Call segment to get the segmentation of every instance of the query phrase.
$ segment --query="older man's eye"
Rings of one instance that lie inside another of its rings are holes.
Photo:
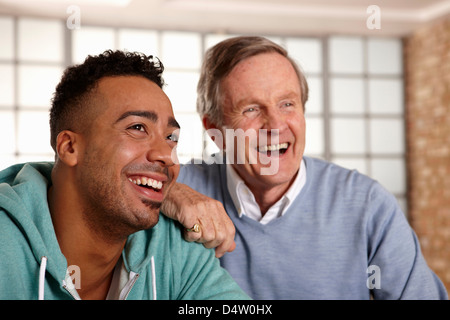
[[[260,113],[260,108],[257,106],[250,106],[246,108],[245,108],[242,113],[245,117],[250,118],[252,119],[257,117]]]
[[[281,103],[281,106],[284,107],[290,107],[294,106],[294,102],[290,101],[285,101]]]
[[[257,110],[257,108],[255,107],[248,107],[250,108],[246,108],[243,112],[244,113],[249,113],[256,112]]]

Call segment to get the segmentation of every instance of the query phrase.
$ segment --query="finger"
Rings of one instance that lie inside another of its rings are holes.
[[[235,250],[236,246],[236,244],[234,240],[229,245],[227,244],[222,243],[224,244],[218,246],[215,250],[215,255],[217,258],[221,258],[223,256],[228,252],[231,252]]]
[[[183,235],[186,241],[191,242],[197,241],[202,238],[203,234],[203,227],[197,216],[192,214],[188,214],[183,210],[180,215],[185,219],[179,219],[179,222],[182,224],[183,228]],[[198,226],[198,230],[194,230],[196,226]],[[198,232],[193,232],[196,231]]]
[[[186,231],[189,232],[199,233],[200,231],[200,225],[197,223],[196,223],[192,226],[194,227],[188,228],[186,228]]]
[[[183,230],[185,240],[189,242],[201,242],[202,236],[202,234],[201,227],[199,232],[194,232],[190,231],[189,232],[187,228],[184,228],[184,232]]]
[[[226,252],[234,250],[235,246],[234,239],[234,237],[229,237],[227,232],[218,232],[217,229],[215,233],[210,235],[211,236],[205,236],[203,237],[207,240],[203,243],[206,248],[216,248],[216,253],[221,256]]]

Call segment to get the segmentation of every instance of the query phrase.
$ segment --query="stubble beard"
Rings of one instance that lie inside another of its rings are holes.
[[[96,234],[102,237],[105,241],[112,242],[123,241],[130,235],[138,231],[151,228],[156,225],[159,219],[159,209],[162,203],[151,201],[145,199],[141,200],[145,207],[141,209],[137,208],[137,204],[132,204],[130,199],[128,203],[125,191],[125,182],[121,181],[106,180],[106,177],[114,177],[113,173],[100,166],[85,171],[82,177],[81,185],[83,186],[82,192],[87,204],[84,209],[83,216],[87,226]],[[118,191],[116,186],[120,186]]]

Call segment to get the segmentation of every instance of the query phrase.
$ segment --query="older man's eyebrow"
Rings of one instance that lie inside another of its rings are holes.
[[[158,114],[152,111],[128,111],[124,113],[116,120],[116,123],[130,116],[135,116],[147,118],[153,122],[157,122],[158,118]]]

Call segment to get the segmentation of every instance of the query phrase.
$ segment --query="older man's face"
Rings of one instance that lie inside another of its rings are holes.
[[[253,189],[278,187],[286,190],[298,171],[305,147],[305,122],[301,95],[302,95],[298,77],[291,63],[284,57],[276,53],[264,53],[246,59],[240,62],[222,82],[224,121],[223,135],[226,135],[226,129],[242,129],[246,134],[245,153],[238,149],[242,144],[234,143],[234,151],[236,155],[233,166],[246,183]],[[245,158],[245,163],[237,164],[240,152]],[[264,129],[267,130],[267,137],[263,137]],[[255,135],[250,134],[252,130]]]

